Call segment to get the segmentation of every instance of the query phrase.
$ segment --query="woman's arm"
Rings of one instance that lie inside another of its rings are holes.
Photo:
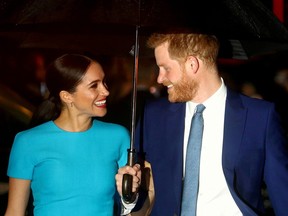
[[[9,178],[9,189],[8,200],[8,204],[6,212],[4,216],[24,216],[29,198],[30,192],[30,180],[26,180],[13,178]]]

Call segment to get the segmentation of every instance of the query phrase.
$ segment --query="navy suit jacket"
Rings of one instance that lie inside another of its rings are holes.
[[[233,92],[228,89],[226,102],[223,145],[222,162],[223,171],[230,191],[236,203],[244,216],[261,215],[264,211],[261,189],[263,180],[265,181],[274,210],[277,216],[288,216],[288,155],[286,139],[279,121],[279,117],[274,108],[274,104],[263,100],[250,98],[241,94]],[[136,129],[135,143],[136,151],[145,153],[145,159],[150,162],[152,167],[155,190],[155,203],[151,216],[169,216],[180,215],[182,184],[183,156],[184,123],[185,115],[185,103],[171,103],[166,99],[161,99],[147,104],[144,111],[143,116]]]

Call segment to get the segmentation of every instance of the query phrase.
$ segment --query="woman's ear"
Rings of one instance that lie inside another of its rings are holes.
[[[199,61],[197,57],[192,56],[188,56],[186,63],[186,65],[188,65],[189,72],[190,71],[192,71],[192,73],[196,73],[198,71],[199,65]]]
[[[67,104],[71,104],[73,102],[72,99],[72,95],[68,92],[63,90],[61,91],[60,91],[59,95],[61,100],[65,103]]]

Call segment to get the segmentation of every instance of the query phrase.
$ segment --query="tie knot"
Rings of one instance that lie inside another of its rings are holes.
[[[206,107],[202,104],[198,104],[196,107],[196,113],[202,113]]]

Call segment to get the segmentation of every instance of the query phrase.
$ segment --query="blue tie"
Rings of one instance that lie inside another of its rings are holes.
[[[196,106],[196,111],[193,117],[190,129],[190,133],[187,147],[185,167],[185,174],[182,199],[181,216],[196,216],[196,207],[198,191],[199,181],[199,173],[200,159],[202,140],[204,123],[203,125],[203,118],[202,113],[206,106],[200,104]]]

